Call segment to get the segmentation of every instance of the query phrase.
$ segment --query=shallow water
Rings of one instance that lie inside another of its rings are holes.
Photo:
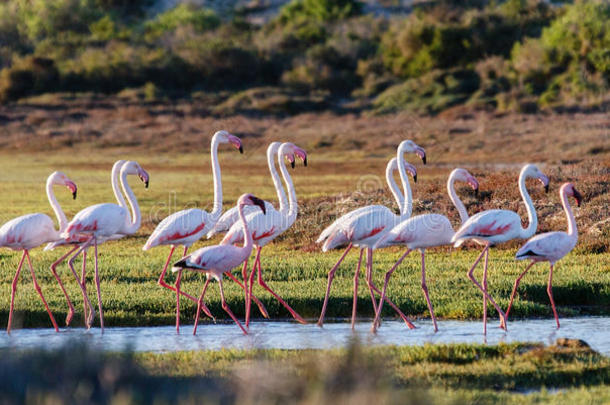
[[[461,321],[447,320],[438,322],[439,332],[433,333],[431,320],[420,320],[416,322],[417,329],[409,330],[402,321],[384,321],[376,336],[369,332],[370,321],[357,323],[355,334],[351,331],[349,322],[327,323],[321,329],[313,323],[302,325],[287,321],[267,322],[253,322],[250,327],[250,335],[243,335],[234,323],[200,324],[196,336],[192,336],[192,325],[181,325],[181,335],[176,334],[174,326],[152,327],[121,327],[105,328],[103,336],[99,329],[69,328],[56,333],[53,329],[27,329],[15,330],[10,335],[0,331],[0,348],[45,348],[50,349],[63,347],[67,342],[82,341],[102,350],[113,351],[124,350],[162,352],[193,350],[217,350],[222,348],[303,349],[308,348],[321,349],[343,347],[356,335],[363,343],[371,345],[417,345],[441,343],[481,343],[496,344],[500,342],[539,342],[550,345],[558,338],[565,337],[585,340],[593,349],[610,356],[610,317],[579,317],[561,319],[561,328],[557,330],[553,319],[510,320],[508,333],[498,328],[498,320],[488,323],[487,339],[482,335],[482,321]]]

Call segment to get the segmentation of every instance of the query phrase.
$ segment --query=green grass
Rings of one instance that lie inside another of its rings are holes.
[[[56,193],[69,218],[84,206],[113,200],[108,180],[111,164],[118,157],[136,159],[151,173],[151,187],[147,190],[136,180],[131,182],[142,208],[143,226],[136,236],[99,246],[102,291],[106,325],[158,325],[174,323],[175,298],[173,293],[155,284],[170,248],[161,246],[145,253],[140,249],[155,224],[173,210],[195,205],[210,206],[212,194],[207,155],[185,154],[173,159],[171,155],[160,155],[149,158],[131,151],[103,150],[87,153],[77,150],[70,153],[15,155],[4,155],[6,166],[0,186],[0,203],[4,208],[0,220],[5,221],[15,216],[38,211],[52,214],[44,193],[44,180],[52,170],[61,169],[79,185],[78,199],[73,201],[67,191],[56,187]],[[314,319],[319,315],[326,285],[327,272],[341,255],[340,251],[322,253],[312,242],[321,228],[330,222],[343,200],[319,200],[318,195],[332,196],[357,184],[360,173],[381,172],[386,156],[357,156],[335,159],[335,154],[315,156],[313,168],[298,168],[292,172],[302,205],[302,214],[291,231],[264,249],[262,262],[265,280],[297,311],[306,318]],[[554,275],[554,295],[561,316],[610,313],[610,253],[588,254],[590,238],[581,243],[581,247],[560,262]],[[463,319],[480,317],[482,313],[480,292],[467,280],[466,272],[478,253],[475,249],[452,249],[448,248],[430,250],[427,256],[427,278],[431,299],[440,318]],[[264,166],[262,153],[254,152],[244,161],[230,149],[221,153],[226,207],[241,193],[249,190],[264,198],[275,199],[274,192]],[[420,286],[419,253],[413,252],[395,273],[387,294],[409,316],[429,316]],[[547,266],[539,263],[524,279],[510,317],[549,317],[551,313],[546,292]],[[491,251],[489,283],[491,294],[506,309],[513,282],[526,263],[514,261],[514,248]],[[23,269],[16,300],[15,327],[49,327],[48,317],[31,283],[29,272]],[[48,267],[66,248],[50,252],[34,249],[31,253],[38,280],[53,312],[61,325],[67,309],[64,299]],[[336,273],[327,317],[349,317],[351,313],[352,282],[357,256],[354,250]],[[421,180],[414,186],[417,211],[434,210],[437,203],[446,204],[438,168],[422,168]],[[10,285],[21,254],[3,248],[0,252],[0,304],[0,323],[6,324],[10,299]],[[382,287],[384,273],[402,253],[397,247],[376,252],[374,259],[374,282]],[[243,316],[244,302],[242,291],[228,280],[226,288],[229,305],[238,316]],[[270,295],[255,286],[255,292],[265,304],[272,318],[285,318],[290,316]],[[65,264],[59,270],[79,313],[82,313],[81,293]],[[347,207],[387,201],[387,193],[376,191],[353,196]],[[359,316],[372,316],[372,308],[365,284],[361,278],[358,311]],[[214,284],[207,294],[207,303],[218,318],[228,318],[220,306],[218,288]],[[182,289],[197,295],[203,284],[203,276],[188,273],[183,279]],[[487,197],[483,206],[468,194],[465,199],[471,211],[501,205],[501,197]],[[564,226],[561,212],[538,201],[540,209],[551,214],[551,227]],[[603,197],[597,197],[599,207],[580,212],[579,221],[604,213]],[[182,299],[183,322],[193,320],[194,305]],[[323,166],[336,161],[345,169],[336,173],[328,172]],[[91,259],[88,265],[88,284],[94,300]],[[243,181],[240,170],[247,170],[249,181]],[[193,249],[210,244],[204,240],[197,243]],[[546,216],[541,216],[541,227],[548,226]],[[596,243],[604,244],[604,236],[594,238]],[[385,316],[394,316],[384,305]],[[170,274],[167,281],[174,282],[174,276]],[[475,275],[481,278],[481,268]],[[426,200],[426,192],[433,200]]]

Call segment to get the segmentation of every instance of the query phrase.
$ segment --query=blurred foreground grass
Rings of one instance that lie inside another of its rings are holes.
[[[64,403],[127,404],[203,403],[220,404],[305,404],[324,403],[367,404],[373,402],[380,404],[493,404],[497,403],[516,404],[552,403],[557,404],[601,404],[610,402],[610,360],[577,341],[558,341],[556,345],[547,347],[537,344],[503,344],[496,346],[468,345],[440,345],[417,347],[385,347],[365,348],[354,342],[346,349],[293,351],[289,350],[234,350],[183,352],[163,354],[141,353],[99,353],[78,344],[67,345],[64,349],[55,352],[39,351],[18,352],[2,350],[3,366],[0,370],[0,402],[7,404],[19,403],[46,404]]]

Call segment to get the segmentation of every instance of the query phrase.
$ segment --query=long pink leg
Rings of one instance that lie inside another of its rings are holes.
[[[475,261],[473,265],[469,270],[467,274],[468,277],[475,286],[482,292],[489,302],[491,302],[494,307],[498,312],[501,319],[501,328],[503,324],[503,329],[507,330],[506,317],[504,313],[499,306],[487,292],[479,283],[474,277],[473,273],[476,266],[479,263],[483,256],[489,248],[489,245],[486,246],[478,257]]]
[[[83,291],[84,291],[83,301],[84,315],[84,316],[85,321],[88,317],[88,309],[86,301],[84,298],[86,295],[86,265],[87,249],[82,250],[82,257],[83,257],[81,278]]]
[[[487,250],[485,255],[484,262],[484,269],[482,281],[482,285],[486,292],[488,290],[487,275],[489,250]],[[487,330],[487,300],[484,294],[483,296],[483,320],[484,334],[486,334]]]
[[[73,305],[66,290],[65,289],[63,284],[56,271],[56,267],[68,257],[73,252],[79,248],[76,246],[69,251],[57,260],[51,264],[50,268],[52,273],[56,279],[62,291],[66,298],[69,308],[67,316],[65,321],[67,326],[69,325],[73,317],[75,310]]]
[[[331,285],[335,273],[339,266],[346,256],[351,249],[353,245],[350,243],[345,250],[343,254],[336,263],[331,269],[328,274],[328,279],[325,297],[322,309],[321,314],[317,323],[318,326],[321,327],[323,326],[324,318],[328,303]]]
[[[547,291],[552,307],[558,330],[560,327],[560,322],[559,324],[558,314],[556,309],[552,291],[552,286],[553,268],[554,266],[551,262],[550,266],[550,270],[548,282]]]
[[[360,249],[360,252],[357,267],[354,276],[353,283],[353,299],[352,312],[351,327],[353,331],[355,328],[355,324],[357,309],[358,285],[360,273],[362,258],[364,251],[363,249]]]
[[[510,311],[512,307],[513,301],[516,294],[516,292],[521,280],[523,277],[530,269],[535,263],[533,260],[519,276],[516,280],[514,284],[510,299],[510,301],[507,309],[505,313],[506,314],[506,318],[508,319]]]
[[[180,285],[182,274],[182,270],[179,270],[178,273],[176,281],[176,287],[175,285],[176,291],[176,331],[178,335],[179,333],[180,317]]]
[[[253,294],[250,298],[255,302],[258,307],[261,314],[264,318],[269,318],[268,312],[267,312],[266,308],[262,302]],[[245,285],[241,282],[230,272],[226,272],[227,277],[236,283],[240,288],[245,289]]]
[[[203,300],[205,294],[210,281],[210,277],[207,277],[206,281],[199,299],[198,300],[197,310],[195,318],[195,322],[193,331],[193,335],[196,335],[198,324],[202,306]]]
[[[11,300],[10,307],[8,323],[7,328],[7,333],[10,334],[12,324],[14,305],[15,294],[16,294],[18,280],[20,273],[25,257],[25,249],[19,262],[17,270],[12,282]]]
[[[434,312],[433,307],[430,300],[428,290],[426,283],[425,266],[425,250],[423,249],[421,250],[422,264],[422,278],[421,283],[422,287],[428,307],[430,312],[434,327],[434,331],[437,332],[438,330],[436,318]]]
[[[81,252],[85,252],[92,242],[94,238],[90,237],[87,241],[80,245],[79,249],[76,251],[68,261],[68,265],[72,272],[82,292],[84,301],[89,308],[88,316],[86,313],[86,327],[89,329],[92,325],[95,314],[94,308],[89,299],[86,290],[85,281],[84,279],[81,281],[74,267],[74,261]]]
[[[373,307],[373,310],[376,315],[377,312],[377,304],[374,292],[374,289],[372,279],[372,249],[368,248],[367,247],[366,268],[366,280],[369,290]]]
[[[40,297],[50,318],[54,328],[57,333],[59,330],[53,315],[50,310],[46,301],[44,297],[41,289],[37,282],[34,271],[29,254],[28,250],[24,248],[24,253],[25,253],[30,270],[35,290],[36,290]]]
[[[252,296],[252,292],[253,276],[256,269],[256,264],[260,254],[259,248],[257,246],[257,252],[253,263],[253,267],[249,275],[247,268],[248,259],[245,260],[244,265],[242,271],[244,277],[245,295],[245,320],[246,328],[249,328],[249,324],[251,305],[250,297]]]
[[[381,294],[379,303],[371,329],[372,332],[375,333],[378,326],[379,321],[381,312],[386,296],[387,286],[389,282],[390,278],[392,274],[398,267],[411,251],[411,249],[407,249],[405,252],[390,269],[386,272],[384,284]]]
[[[98,305],[100,319],[100,323],[101,333],[103,334],[104,330],[104,326],[103,313],[101,293],[99,274],[98,262],[97,241],[95,235],[93,238],[94,248],[95,262],[94,260],[95,277],[96,287],[97,291]]]
[[[248,334],[246,330],[232,312],[227,304],[225,300],[224,292],[222,282],[222,277],[218,279],[222,305],[222,307],[240,328],[244,334]]]
[[[278,302],[286,308],[296,321],[302,324],[308,323],[295,311],[276,293],[266,284],[262,277],[262,273],[260,255],[260,246],[259,248],[259,254],[257,262],[256,261],[258,272],[258,284],[274,296]]]

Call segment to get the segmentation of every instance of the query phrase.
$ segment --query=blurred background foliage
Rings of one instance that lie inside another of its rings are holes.
[[[5,0],[0,2],[0,102],[7,103],[35,94],[58,92],[95,92],[110,94],[138,88],[155,98],[187,98],[202,92],[224,94],[224,103],[218,112],[288,113],[321,107],[358,108],[380,113],[406,110],[433,114],[462,102],[477,108],[524,111],[571,106],[598,108],[608,102],[610,67],[610,2],[599,0],[554,3],[538,0],[415,1],[408,13],[373,12],[367,3],[351,0],[292,0],[260,22],[248,17],[252,8],[217,9],[201,6],[207,2],[174,2],[174,8],[160,9],[154,0]]]

